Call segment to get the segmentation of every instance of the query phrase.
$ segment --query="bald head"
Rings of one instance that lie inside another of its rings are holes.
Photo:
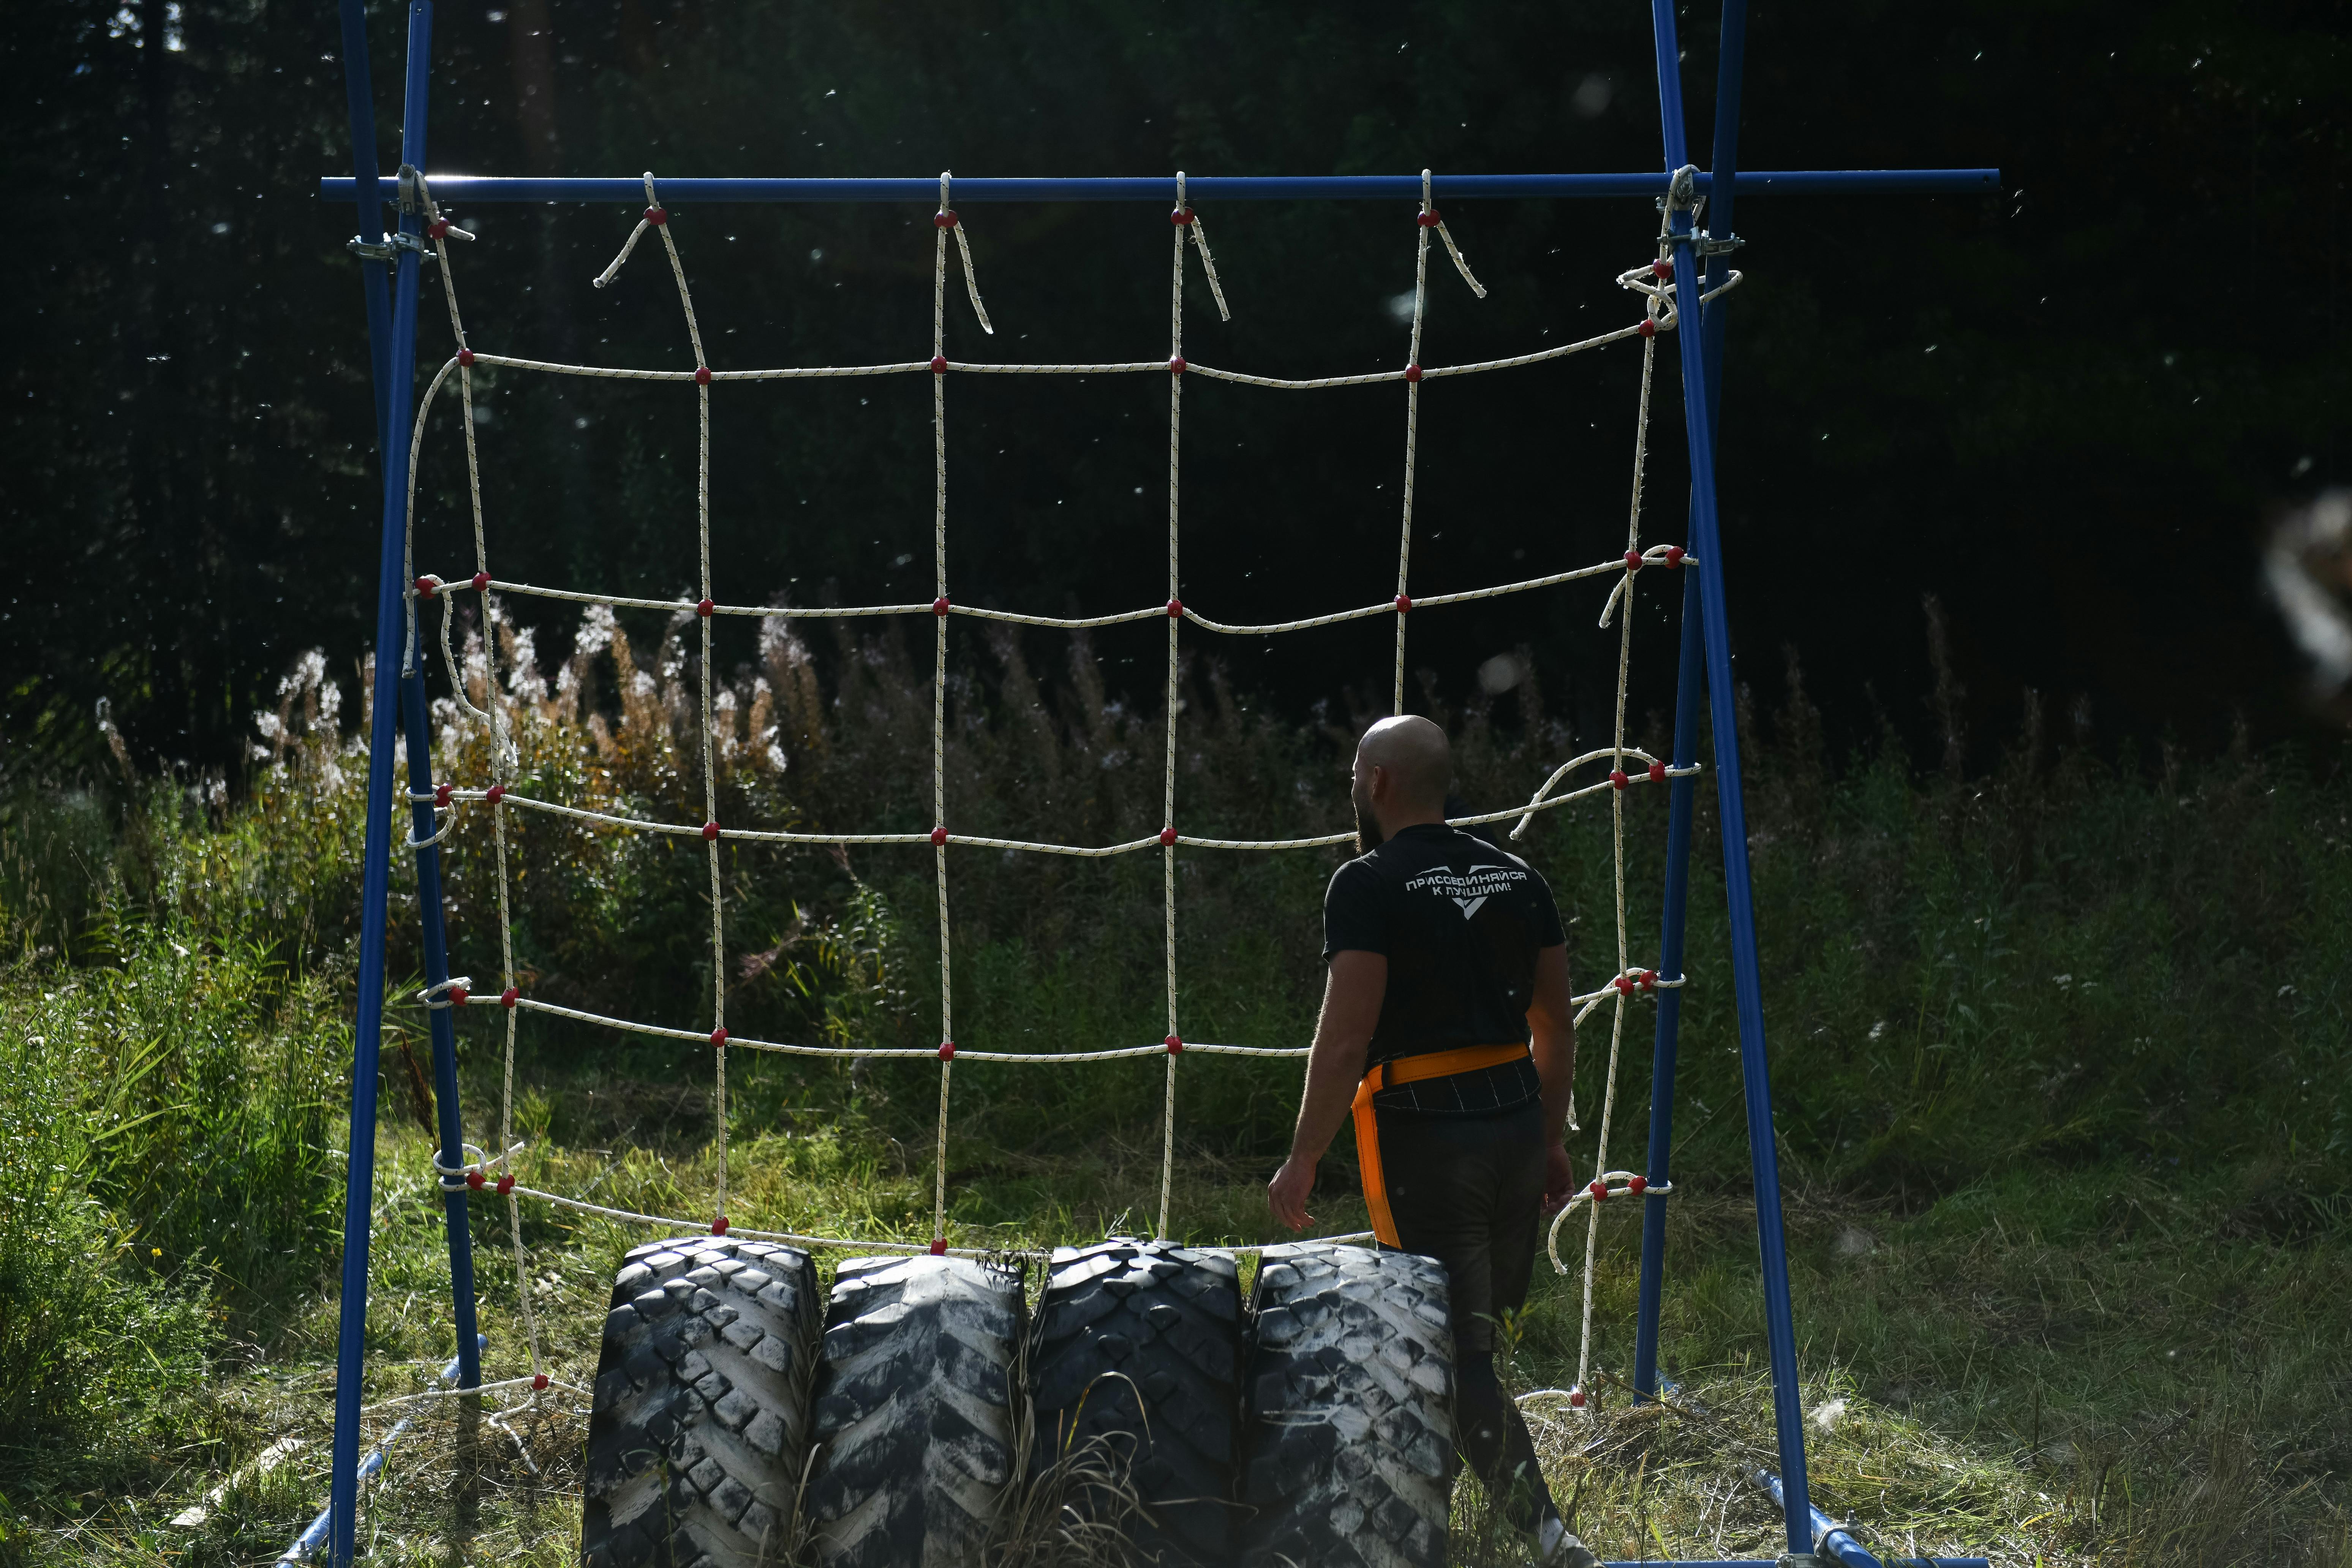
[[[1451,779],[1450,747],[1442,728],[1424,717],[1403,715],[1381,720],[1370,728],[1360,742],[1355,762],[1355,790],[1360,809],[1369,806],[1382,826],[1383,837],[1414,822],[1441,820]]]

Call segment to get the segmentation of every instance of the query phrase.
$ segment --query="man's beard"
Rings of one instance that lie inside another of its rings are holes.
[[[1377,817],[1361,788],[1351,788],[1351,798],[1356,818],[1356,847],[1360,856],[1377,848],[1384,840]]]

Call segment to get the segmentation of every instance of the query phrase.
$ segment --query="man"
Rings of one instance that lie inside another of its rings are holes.
[[[1521,859],[1444,822],[1452,764],[1444,731],[1423,717],[1402,716],[1380,721],[1365,733],[1354,759],[1353,792],[1360,855],[1334,874],[1325,907],[1327,985],[1290,1155],[1268,1186],[1271,1209],[1281,1224],[1302,1230],[1317,1163],[1352,1107],[1365,1195],[1381,1247],[1433,1257],[1447,1268],[1457,1365],[1457,1422],[1465,1456],[1513,1525],[1536,1536],[1541,1563],[1587,1568],[1596,1560],[1566,1529],[1539,1474],[1528,1429],[1497,1383],[1493,1360],[1495,1319],[1523,1305],[1532,1268],[1540,1212],[1558,1209],[1574,1184],[1563,1139],[1575,1047],[1564,933],[1548,885]]]

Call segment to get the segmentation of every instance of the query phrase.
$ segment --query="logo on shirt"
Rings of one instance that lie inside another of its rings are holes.
[[[1512,891],[1527,880],[1528,873],[1521,867],[1479,864],[1457,871],[1450,868],[1437,868],[1410,879],[1404,884],[1404,892],[1426,890],[1454,901],[1466,921],[1495,894]]]

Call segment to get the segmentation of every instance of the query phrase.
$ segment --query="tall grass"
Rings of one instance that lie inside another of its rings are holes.
[[[2352,796],[2334,758],[2095,756],[2078,738],[2045,734],[2037,707],[1990,773],[1964,774],[1965,737],[1952,731],[1944,769],[1918,775],[1892,733],[1858,756],[1828,758],[1793,660],[1780,712],[1741,719],[1782,1135],[1824,1177],[1924,1198],[2017,1162],[2319,1160],[2340,1186],[2352,1154],[2352,1097],[2334,1060],[2352,1027]],[[727,846],[730,1026],[811,1042],[929,1045],[940,1025],[929,851]],[[950,855],[956,1036],[962,1044],[1069,1049],[1153,1040],[1165,1031],[1159,864],[1150,855],[1100,861],[967,851]],[[719,818],[748,826],[919,832],[931,826],[929,682],[891,630],[861,639],[837,621],[822,658],[772,620],[750,659],[716,681]],[[1117,700],[1087,638],[1055,639],[1055,665],[1040,670],[1032,643],[1001,631],[950,669],[946,816],[959,832],[1076,842],[1137,838],[1160,826],[1164,730],[1157,712]],[[519,979],[531,993],[604,1013],[694,1026],[709,1006],[708,897],[699,846],[509,813]],[[650,650],[593,612],[551,674],[530,632],[500,626],[500,693],[530,792],[623,812],[692,821],[700,812],[694,655],[682,621],[645,629]],[[1296,1044],[1318,986],[1318,894],[1343,852],[1268,855],[1183,851],[1178,860],[1179,1026],[1190,1038]],[[1289,723],[1238,693],[1214,662],[1184,667],[1177,741],[1179,816],[1187,833],[1297,837],[1346,827],[1345,759],[1369,711]],[[1688,1158],[1737,1180],[1745,1130],[1722,1110],[1738,1092],[1713,795],[1700,784],[1684,1050]],[[1579,737],[1528,678],[1502,698],[1451,702],[1426,679],[1418,704],[1454,734],[1460,793],[1477,810],[1519,801]],[[1121,1127],[1157,1115],[1158,1068],[1151,1065],[965,1075],[958,1091],[974,1136],[1024,1147],[1076,1109]],[[1605,804],[1546,814],[1519,845],[1559,891],[1582,977],[1615,965]],[[747,1117],[815,1102],[883,1119],[922,1116],[924,1072],[768,1061],[748,1069]],[[1189,1135],[1226,1152],[1259,1148],[1287,1126],[1288,1073],[1223,1061],[1184,1077]],[[295,693],[250,817],[269,839],[298,816],[291,779],[329,793],[307,816],[348,824],[356,769],[326,783],[331,733],[293,741]],[[495,965],[495,893],[486,826],[476,814],[446,857],[453,949],[461,970]],[[1654,952],[1665,792],[1627,796],[1633,963]],[[670,1077],[701,1070],[691,1055],[533,1020],[526,1048]],[[444,773],[484,776],[484,728],[442,700]],[[1598,1106],[1604,1054],[1590,1030],[1580,1103]],[[472,706],[490,700],[479,634],[466,656]],[[315,855],[285,873],[329,891]],[[1647,1012],[1629,1017],[1626,1050],[1641,1058]]]
[[[348,973],[311,924],[308,897],[340,876],[314,820],[305,832],[286,784],[232,813],[220,789],[135,780],[121,788],[46,795],[18,790],[0,811],[0,1492],[19,1500],[152,1469],[164,1453],[211,1441],[202,1395],[217,1355],[248,1336],[267,1337],[310,1291],[337,1243],[338,1166],[332,1152],[349,1063]]]
[[[1740,714],[1776,1096],[1806,1312],[1858,1393],[1914,1423],[1981,1425],[1993,1394],[2030,1385],[2072,1411],[2067,1465],[2116,1452],[2116,1387],[2159,1399],[2163,1370],[2124,1377],[2113,1343],[2076,1379],[2064,1355],[2027,1351],[2020,1321],[2112,1338],[2105,1297],[2223,1246],[2234,1290],[2269,1296],[2319,1362],[2271,1349],[2246,1363],[2259,1442],[2214,1427],[2197,1478],[2341,1451],[2308,1436],[2342,1333],[2325,1321],[2351,1194],[2352,789],[2332,758],[2098,756],[2034,717],[1980,774],[1954,721],[1944,767],[1916,771],[1895,739],[1832,759],[1792,661],[1778,712]],[[168,1472],[163,1454],[242,1452],[219,1387],[236,1359],[320,1352],[334,1231],[365,768],[364,721],[315,657],[289,674],[242,783],[134,779],[9,794],[0,812],[0,1491],[38,1511],[99,1478]],[[730,1027],[824,1044],[929,1045],[940,1023],[929,849],[761,847],[724,845]],[[1159,861],[952,852],[955,1037],[965,1045],[1078,1049],[1155,1040],[1165,1031]],[[929,673],[889,632],[808,647],[774,620],[715,681],[719,820],[741,826],[916,832],[931,826]],[[957,831],[1084,843],[1145,837],[1161,825],[1162,716],[1113,696],[1108,649],[1003,635],[973,640],[950,675],[946,815]],[[627,626],[593,611],[557,658],[527,629],[496,626],[498,679],[477,626],[463,640],[467,707],[500,703],[528,794],[677,821],[702,812],[691,622]],[[709,1005],[707,878],[701,847],[515,811],[506,814],[519,983],[537,997],[689,1027]],[[1109,1228],[1152,1199],[1161,1065],[958,1073],[953,1223],[1024,1240]],[[738,1188],[780,1222],[889,1228],[925,1214],[932,1075],[924,1068],[771,1058],[740,1064],[730,1097]],[[1700,782],[1675,1162],[1695,1205],[1677,1231],[1676,1353],[1743,1377],[1756,1342],[1739,1210],[1747,1167],[1711,778]],[[710,1177],[707,1051],[531,1017],[523,1025],[520,1120],[550,1169],[664,1212],[692,1212]],[[1271,1046],[1303,1040],[1318,983],[1318,892],[1340,852],[1267,855],[1179,854],[1180,1021],[1187,1037]],[[1258,707],[1212,662],[1184,667],[1176,762],[1183,830],[1255,838],[1343,829],[1346,757],[1367,714],[1329,707],[1301,725]],[[1296,1066],[1196,1058],[1181,1073],[1179,1231],[1247,1240],[1252,1173],[1287,1135]],[[1417,703],[1454,735],[1461,795],[1482,811],[1523,799],[1559,755],[1589,743],[1529,679],[1458,702],[1425,679]],[[1584,982],[1616,963],[1605,802],[1544,815],[1520,846],[1559,890]],[[444,862],[454,963],[478,980],[497,972],[495,868],[484,814],[466,807]],[[1633,962],[1654,952],[1665,792],[1625,796]],[[394,984],[383,1086],[387,1139],[430,1108],[415,1060],[423,1022]],[[1612,1163],[1641,1157],[1651,1013],[1627,1013]],[[466,1120],[483,1142],[496,1100],[495,1019],[467,1014],[459,1038]],[[446,694],[436,701],[438,776],[477,782],[488,772],[486,731]],[[1587,1160],[1610,1055],[1607,1010],[1586,1028],[1578,1088]],[[1525,1325],[1530,1376],[1556,1373],[1571,1320],[1557,1302]],[[386,1288],[433,1296],[433,1248],[386,1252]],[[393,974],[415,968],[414,881],[395,873]],[[603,1267],[560,1228],[535,1233],[565,1279]],[[2200,1343],[2189,1295],[2140,1326]],[[1353,1175],[1340,1152],[1318,1201],[1343,1207]],[[2194,1508],[2165,1530],[2225,1529]]]

